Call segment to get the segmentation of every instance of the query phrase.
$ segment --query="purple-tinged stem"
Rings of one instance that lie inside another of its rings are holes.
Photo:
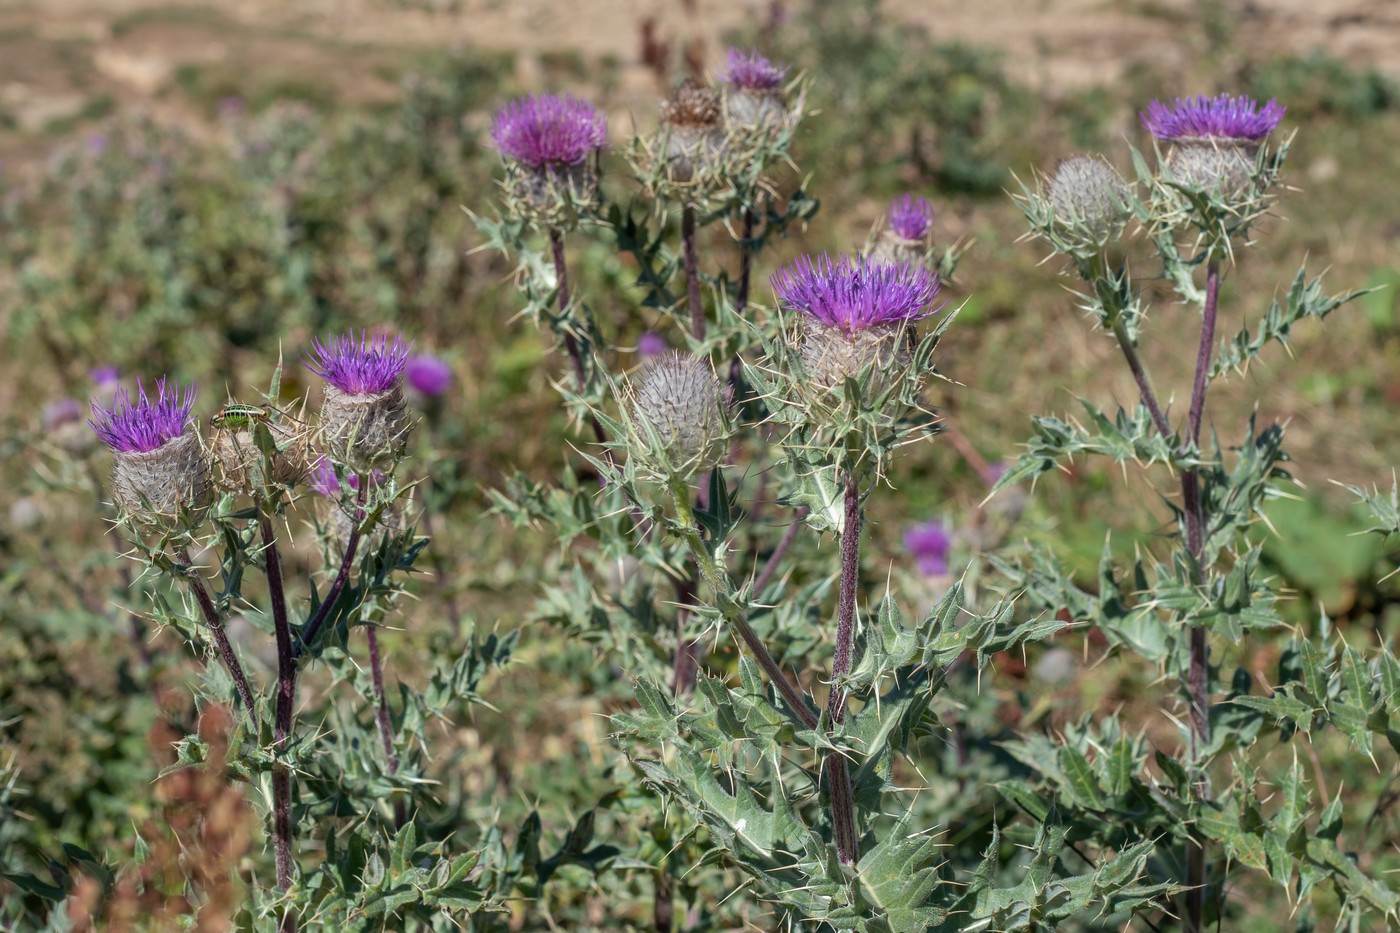
[[[701,298],[696,239],[696,222],[694,208],[688,205],[682,208],[681,233],[684,271],[687,279],[687,294],[692,336],[698,342],[702,342],[706,335],[706,323]]]
[[[808,506],[801,506],[796,511],[792,522],[787,529],[755,580],[752,591],[755,597],[760,596],[762,592],[776,571],[801,529],[803,521],[809,512]]]
[[[1204,800],[1208,794],[1207,777],[1200,761],[1201,752],[1212,741],[1209,714],[1209,658],[1208,633],[1204,626],[1194,625],[1190,633],[1190,663],[1188,681],[1191,711],[1191,753],[1198,796]],[[1201,334],[1188,419],[1188,445],[1198,447],[1204,412],[1214,345],[1219,293],[1219,260],[1212,258],[1208,265]],[[1198,585],[1204,580],[1206,520],[1198,470],[1183,470],[1183,510],[1193,575]],[[1188,842],[1185,905],[1185,925],[1188,933],[1203,933],[1208,883],[1204,842],[1193,837]]]
[[[1120,319],[1113,324],[1113,332],[1138,387],[1142,400],[1148,409],[1154,424],[1164,439],[1170,440],[1172,433],[1169,423],[1156,397],[1145,369],[1125,326]]]
[[[360,476],[355,522],[348,539],[345,552],[335,580],[314,615],[300,633],[295,651],[294,658],[299,658],[314,640],[348,582],[361,535],[359,529],[360,524],[364,519],[364,506],[367,499],[367,491],[370,480],[370,476]]]
[[[273,768],[272,779],[274,819],[274,841],[276,882],[279,890],[286,891],[290,888],[293,875],[291,793],[291,772],[280,758],[287,753],[293,722],[296,671],[280,559],[274,526],[275,513],[268,507],[260,520],[264,548],[263,555],[273,620],[278,660],[278,677],[274,724],[274,742],[278,759]],[[283,917],[282,929],[295,929],[295,919],[289,910]]]
[[[700,639],[690,640],[685,638],[684,633],[690,612],[689,606],[693,603],[696,595],[697,581],[693,572],[686,578],[675,582],[676,594],[679,605],[676,622],[677,647],[674,655],[672,687],[675,695],[680,696],[690,693],[694,688],[698,675],[703,649]]]
[[[250,720],[255,722],[255,705],[252,691],[243,668],[229,640],[225,626],[201,578],[193,567],[187,551],[182,547],[176,554],[175,563],[183,570],[198,603],[206,624],[213,638],[217,653],[234,682],[237,694]]]
[[[753,258],[752,240],[756,223],[756,218],[752,207],[745,207],[743,214],[743,224],[740,245],[740,268],[736,292],[735,307],[736,314],[742,317],[747,307],[749,295]]]
[[[844,721],[846,710],[846,691],[837,685],[850,673],[852,664],[856,601],[859,573],[861,510],[859,484],[854,474],[847,472],[844,496],[844,519],[840,539],[841,570],[838,599],[838,624],[832,672],[832,685],[828,701],[827,712],[833,726],[840,726]],[[843,864],[854,865],[858,858],[858,841],[848,765],[844,757],[829,752],[825,763],[838,857]]]
[[[378,638],[377,629],[374,625],[369,625],[366,630],[372,678],[376,699],[376,718],[388,766],[388,771],[391,776],[397,774],[400,765],[400,761],[394,749],[392,723],[384,684],[383,665]],[[407,814],[402,799],[395,799],[395,817],[396,827],[401,828],[407,821]]]

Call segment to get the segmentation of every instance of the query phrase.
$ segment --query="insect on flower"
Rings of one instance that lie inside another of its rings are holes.
[[[251,429],[254,424],[269,424],[273,410],[282,414],[287,414],[269,405],[249,405],[238,403],[232,403],[227,405],[209,419],[210,428],[234,431]]]

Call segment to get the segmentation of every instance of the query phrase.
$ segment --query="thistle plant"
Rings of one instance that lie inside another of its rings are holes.
[[[1268,501],[1287,495],[1282,426],[1247,424],[1236,447],[1221,447],[1219,425],[1207,436],[1210,387],[1258,358],[1271,342],[1284,343],[1298,322],[1323,318],[1361,293],[1328,294],[1303,270],[1251,327],[1221,341],[1216,334],[1226,277],[1239,250],[1256,247],[1250,233],[1268,213],[1289,143],[1268,143],[1285,111],[1278,103],[1224,95],[1151,102],[1141,119],[1159,147],[1156,170],[1135,150],[1136,183],[1126,183],[1102,156],[1080,156],[1063,163],[1039,190],[1024,189],[1018,200],[1035,236],[1069,260],[1081,283],[1080,306],[1114,339],[1139,391],[1138,405],[1110,414],[1083,400],[1088,422],[1037,416],[1027,451],[997,484],[999,488],[1045,473],[1079,453],[1169,470],[1180,490],[1167,499],[1171,523],[1159,546],[1140,549],[1125,570],[1106,548],[1094,593],[1046,556],[1003,566],[1025,593],[1023,605],[1096,626],[1115,650],[1154,666],[1177,702],[1162,710],[1180,729],[1179,745],[1152,750],[1111,715],[1079,722],[1058,747],[1043,736],[1028,734],[1009,748],[1039,774],[1040,781],[1008,785],[1002,792],[1034,815],[1054,808],[1073,819],[1084,842],[1114,848],[1140,840],[1152,845],[1152,876],[1181,886],[1180,902],[1169,912],[1190,932],[1231,923],[1227,896],[1248,870],[1259,870],[1311,914],[1308,898],[1326,881],[1336,888],[1344,925],[1375,916],[1396,923],[1400,899],[1383,880],[1358,871],[1337,846],[1343,822],[1339,796],[1319,812],[1311,803],[1311,781],[1293,753],[1292,768],[1271,763],[1260,733],[1278,723],[1282,741],[1304,742],[1326,723],[1337,726],[1361,753],[1371,755],[1373,729],[1387,733],[1393,694],[1385,681],[1396,660],[1383,646],[1371,662],[1335,639],[1325,618],[1313,634],[1294,632],[1284,647],[1275,685],[1260,697],[1243,665],[1225,682],[1224,670],[1285,629],[1277,594],[1261,568],[1257,524]],[[1152,333],[1141,285],[1121,259],[1133,243],[1121,239],[1130,220],[1143,232],[1178,306],[1157,310],[1158,319],[1198,321],[1198,345],[1191,384],[1166,394],[1150,373],[1139,344]],[[1168,398],[1187,400],[1173,411]]]

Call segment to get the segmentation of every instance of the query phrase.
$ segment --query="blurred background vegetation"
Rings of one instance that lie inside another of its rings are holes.
[[[558,544],[489,516],[487,492],[517,469],[544,480],[568,461],[570,432],[551,386],[564,365],[516,314],[506,265],[476,247],[466,210],[490,212],[497,160],[484,135],[492,110],[510,96],[539,88],[584,94],[607,107],[614,144],[653,122],[655,100],[686,71],[717,68],[726,42],[752,44],[807,73],[815,116],[804,124],[796,161],[823,205],[815,223],[769,258],[857,247],[892,195],[914,189],[937,204],[939,239],[970,244],[947,298],[964,309],[941,351],[940,409],[960,438],[912,448],[890,479],[898,492],[876,500],[871,549],[932,599],[939,582],[921,581],[900,539],[909,520],[942,519],[959,531],[954,573],[975,565],[985,486],[977,466],[1013,456],[1032,412],[1072,412],[1075,396],[1129,400],[1134,390],[1033,245],[1004,189],[1074,152],[1145,144],[1135,113],[1149,97],[1226,90],[1282,99],[1296,137],[1281,214],[1231,274],[1221,310],[1228,327],[1260,314],[1304,259],[1330,268],[1329,285],[1377,289],[1321,328],[1293,333],[1290,352],[1236,377],[1214,397],[1220,424],[1237,425],[1259,398],[1260,418],[1287,421],[1299,498],[1273,507],[1267,557],[1302,621],[1321,607],[1341,625],[1390,638],[1400,625],[1399,551],[1373,536],[1334,482],[1388,486],[1400,449],[1393,413],[1400,400],[1400,198],[1400,83],[1378,67],[1400,60],[1400,24],[1325,26],[1344,4],[1311,4],[1303,29],[1290,5],[1190,2],[1096,5],[1050,0],[1018,22],[1008,6],[970,17],[947,4],[656,2],[653,16],[605,3],[480,4],[466,0],[357,0],[330,13],[305,4],[177,7],[135,0],[122,4],[0,5],[0,872],[34,869],[67,842],[120,863],[159,806],[150,786],[165,759],[160,717],[182,714],[172,689],[190,668],[173,636],[154,636],[129,614],[144,598],[117,560],[95,484],[108,468],[61,406],[94,393],[93,369],[201,381],[200,416],[264,383],[280,352],[293,361],[313,337],[352,327],[391,327],[451,363],[455,381],[444,398],[424,403],[412,470],[425,478],[433,555],[402,629],[386,638],[391,676],[411,680],[429,654],[454,651],[460,619],[514,631],[557,566]],[[597,670],[588,644],[539,624],[525,627],[513,663],[482,690],[495,706],[446,731],[441,779],[509,824],[536,810],[553,839],[602,798],[625,810],[631,777],[601,718],[631,697],[619,673]],[[1013,541],[1054,549],[1092,577],[1106,535],[1141,535],[1165,510],[1118,474],[1094,469],[1055,478],[1030,491]],[[1139,683],[1109,662],[1051,690],[1010,658],[977,715],[1008,715],[1033,692],[1032,714],[1070,720],[1087,706],[1130,705]],[[594,247],[578,258],[581,283],[618,333],[638,336],[652,323],[624,259]],[[1164,334],[1149,362],[1163,384],[1183,385],[1193,356],[1186,328],[1149,318]],[[1349,771],[1326,783],[1383,785],[1392,775]],[[622,199],[630,188],[619,158],[605,183]],[[729,258],[734,245],[720,230],[705,251]]]

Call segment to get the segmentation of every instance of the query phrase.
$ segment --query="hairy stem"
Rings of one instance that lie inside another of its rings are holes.
[[[806,728],[815,728],[819,722],[817,714],[800,689],[790,681],[749,623],[747,611],[736,599],[727,572],[721,567],[707,548],[694,519],[688,488],[684,482],[673,481],[671,490],[682,532],[703,577],[713,592],[717,608],[739,636],[753,657]]]
[[[1158,401],[1143,364],[1120,316],[1114,320],[1112,331],[1133,375],[1143,401],[1148,409],[1154,423],[1164,440],[1170,440],[1172,433],[1170,426]]]
[[[687,281],[687,295],[692,335],[697,342],[704,341],[706,334],[706,321],[701,300],[696,239],[696,222],[694,208],[688,205],[682,208],[681,232],[684,270]]]
[[[849,674],[852,663],[856,604],[859,575],[861,508],[859,484],[854,473],[847,473],[845,479],[843,527],[840,536],[840,553],[841,569],[838,600],[838,623],[832,673],[832,685],[828,700],[827,712],[833,726],[839,726],[845,721],[847,693],[839,682]],[[858,843],[847,761],[842,757],[829,751],[826,763],[831,809],[831,816],[837,843],[838,857],[843,864],[854,865],[858,857]]]
[[[747,308],[754,252],[751,245],[756,223],[756,217],[752,207],[745,207],[743,213],[743,224],[740,245],[740,268],[736,291],[735,306],[736,314],[742,317]]]
[[[1198,796],[1204,801],[1209,791],[1203,754],[1211,739],[1209,716],[1209,658],[1208,633],[1204,626],[1196,625],[1190,631],[1190,663],[1187,684],[1191,710],[1191,758]],[[1202,327],[1188,418],[1187,443],[1193,448],[1198,446],[1204,412],[1214,345],[1219,289],[1219,259],[1212,258],[1208,264],[1205,302],[1203,308]],[[1200,585],[1205,579],[1205,535],[1206,519],[1198,470],[1184,470],[1182,478],[1186,541],[1196,584]],[[1193,838],[1188,842],[1187,857],[1186,930],[1192,933],[1203,932],[1208,882],[1204,842]]]
[[[211,633],[218,654],[235,685],[237,695],[251,721],[255,721],[255,706],[253,694],[242,665],[229,640],[223,620],[202,580],[194,569],[186,548],[180,548],[173,560],[183,571],[199,606],[207,627]]]
[[[384,683],[383,666],[376,625],[369,625],[366,629],[372,679],[376,700],[376,719],[388,766],[388,771],[391,776],[397,774],[400,765],[400,761],[395,751],[391,716],[389,711]],[[396,827],[401,828],[407,821],[407,812],[402,799],[396,797],[394,810]]]
[[[291,887],[293,863],[292,853],[291,772],[280,759],[286,753],[293,722],[296,671],[279,554],[274,526],[275,512],[266,506],[260,522],[264,547],[263,556],[273,620],[278,660],[278,679],[275,705],[274,740],[278,762],[273,766],[272,783],[274,803],[274,839],[276,882],[279,890],[286,891]]]
[[[314,615],[300,632],[293,658],[299,658],[313,641],[335,605],[348,582],[360,539],[359,525],[364,519],[364,509],[370,477],[366,475],[360,477],[355,519],[336,578]]]

